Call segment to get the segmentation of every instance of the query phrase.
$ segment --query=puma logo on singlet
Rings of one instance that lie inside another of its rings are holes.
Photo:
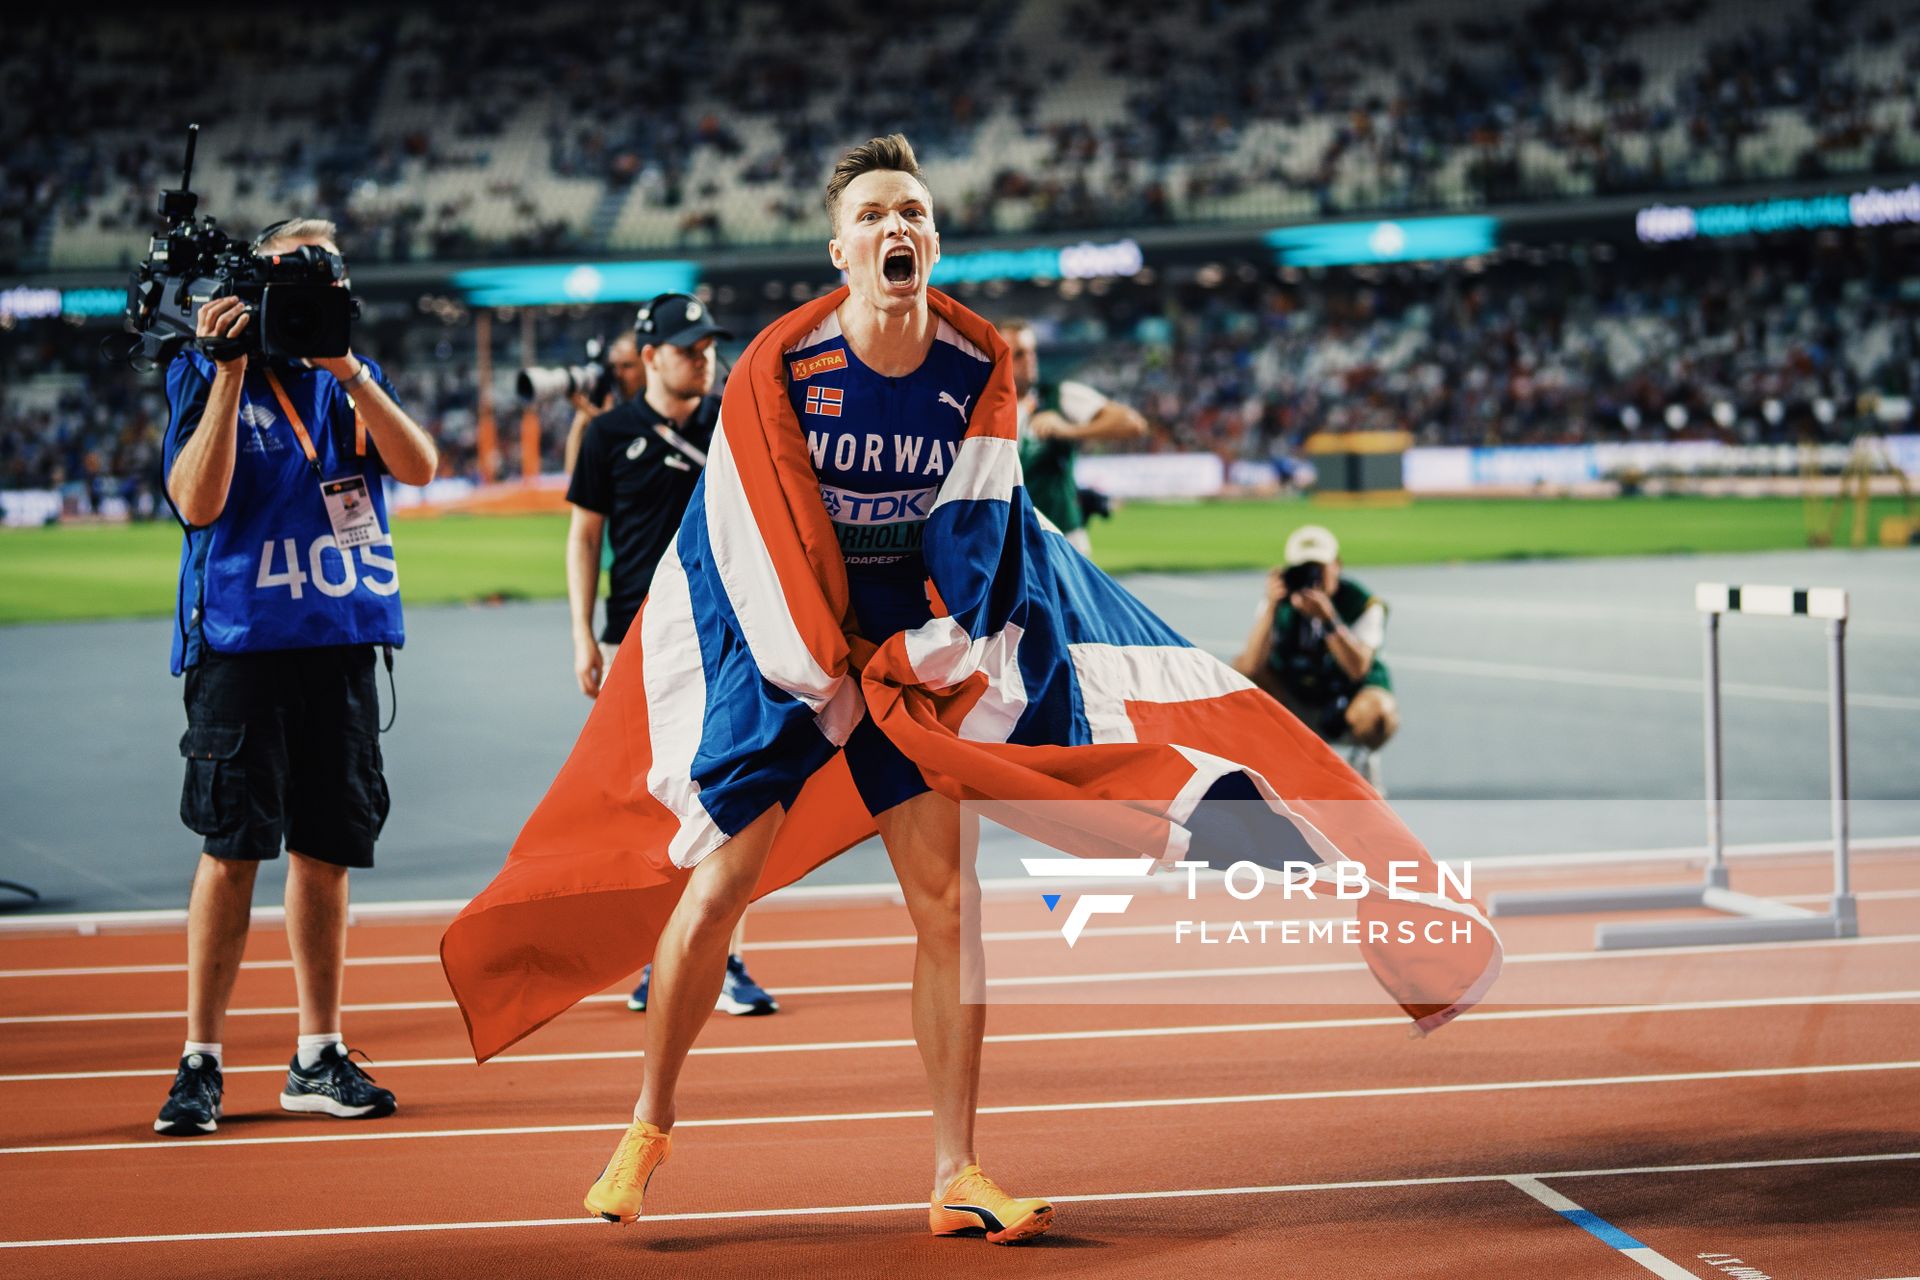
[[[938,402],[954,408],[960,415],[963,421],[967,420],[968,407],[973,397],[969,395],[965,402],[957,400],[948,392],[943,390],[939,393]]]

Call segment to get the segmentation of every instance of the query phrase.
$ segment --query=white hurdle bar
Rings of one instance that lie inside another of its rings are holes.
[[[1847,741],[1844,644],[1849,599],[1844,589],[1701,584],[1696,587],[1695,604],[1705,623],[1705,750],[1708,859],[1703,884],[1694,886],[1495,893],[1489,897],[1489,910],[1496,916],[1690,908],[1704,908],[1727,913],[1732,919],[1596,925],[1595,947],[1600,950],[1742,942],[1774,942],[1858,936],[1857,909],[1850,882]],[[1730,613],[1826,619],[1829,638],[1829,720],[1834,889],[1829,909],[1823,913],[1730,890],[1724,844],[1724,801],[1719,632],[1721,616]]]

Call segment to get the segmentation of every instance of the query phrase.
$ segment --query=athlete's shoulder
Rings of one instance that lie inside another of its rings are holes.
[[[939,318],[935,335],[936,349],[943,344],[954,351],[984,365],[991,366],[991,356],[984,350],[964,336],[946,318]]]
[[[929,380],[946,385],[957,383],[976,395],[990,379],[993,367],[990,355],[968,339],[942,318],[937,329],[935,341],[921,370]]]
[[[789,356],[809,354],[818,349],[833,347],[844,349],[845,343],[837,309],[829,312],[812,328],[784,347],[783,353]]]

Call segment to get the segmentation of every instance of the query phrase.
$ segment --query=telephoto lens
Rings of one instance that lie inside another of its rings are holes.
[[[516,376],[516,393],[523,404],[536,404],[581,393],[596,402],[604,399],[612,381],[607,371],[598,361],[579,365],[552,367],[529,367],[521,369]]]

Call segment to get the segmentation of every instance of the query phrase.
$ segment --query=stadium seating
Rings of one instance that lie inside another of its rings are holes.
[[[348,8],[324,26],[190,4],[166,24],[48,11],[12,24],[0,71],[14,109],[0,125],[9,179],[0,202],[0,270],[112,266],[138,253],[155,191],[174,180],[180,125],[195,118],[208,127],[197,184],[223,223],[245,230],[299,208],[337,216],[358,261],[649,250],[818,240],[818,190],[836,149],[879,130],[905,129],[921,149],[948,234],[1303,217],[1375,209],[1437,209],[1828,174],[1883,172],[1920,165],[1920,113],[1912,97],[1920,40],[1894,0],[1831,5],[1798,0],[1447,0],[1299,3],[1276,23],[1268,6],[1237,0],[1046,0],[957,11],[919,0],[892,9],[883,31],[837,0],[789,6],[750,2],[675,13],[562,2],[455,23],[438,10]]]

